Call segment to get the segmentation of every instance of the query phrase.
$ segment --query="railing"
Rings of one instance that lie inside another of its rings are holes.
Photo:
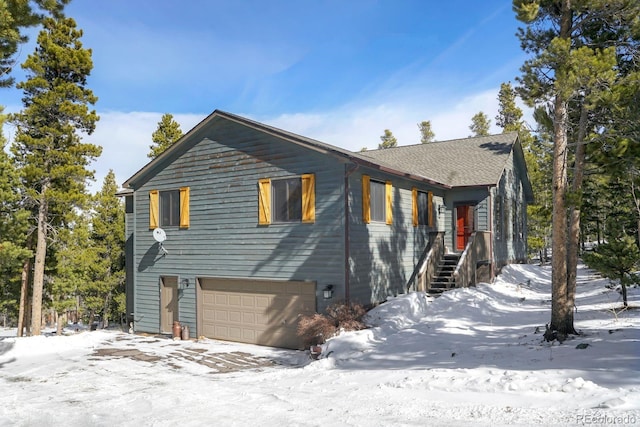
[[[415,279],[414,290],[424,292],[429,288],[431,280],[436,270],[438,261],[444,256],[444,232],[439,232],[430,234],[430,243],[427,245],[415,267],[413,272],[407,284],[407,290],[410,289]]]
[[[491,261],[490,250],[490,232],[476,231],[471,235],[463,253],[454,272],[454,279],[455,287],[468,287],[476,284],[476,270],[479,261]]]

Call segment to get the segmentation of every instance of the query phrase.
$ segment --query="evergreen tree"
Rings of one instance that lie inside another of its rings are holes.
[[[608,88],[615,84],[616,72],[622,69],[618,64],[617,50],[621,52],[627,49],[628,34],[637,34],[637,18],[640,7],[639,3],[626,0],[560,0],[513,0],[513,7],[519,20],[527,25],[525,29],[520,28],[518,33],[523,49],[533,56],[523,64],[519,93],[532,106],[544,107],[549,113],[553,124],[553,163],[552,306],[550,330],[562,335],[576,333],[573,324],[573,314],[581,213],[582,187],[586,157],[585,145],[598,127],[605,122],[601,101]],[[572,161],[571,175],[567,172]]]
[[[89,220],[86,215],[72,210],[65,214],[65,222],[69,225],[59,230],[55,245],[56,270],[51,281],[51,290],[52,306],[57,316],[57,333],[60,334],[67,320],[66,313],[73,309],[79,317],[81,315],[80,298],[87,287],[93,286],[92,280],[99,266],[96,254],[92,244]]]
[[[435,139],[435,134],[432,129],[431,122],[429,121],[423,121],[417,125],[420,131],[421,137],[421,143],[423,144],[433,142]]]
[[[165,113],[158,124],[157,130],[153,132],[152,137],[153,144],[150,147],[150,151],[147,156],[152,159],[156,158],[182,137],[182,132],[178,123],[176,122],[171,114]]]
[[[485,136],[489,135],[490,126],[491,122],[487,115],[483,112],[479,112],[472,117],[472,123],[469,127],[475,137],[481,136]]]
[[[598,245],[593,252],[588,252],[584,254],[584,259],[588,266],[598,271],[603,275],[608,278],[619,281],[623,300],[623,306],[628,308],[627,286],[639,283],[640,279],[635,273],[640,263],[640,250],[634,238],[623,234],[621,234],[605,243]]]
[[[392,148],[397,146],[397,140],[390,130],[389,129],[385,129],[383,134],[380,138],[381,142],[378,146],[378,149],[383,149]]]
[[[0,87],[7,87],[13,85],[14,79],[9,75],[16,62],[15,55],[20,45],[26,42],[28,38],[24,31],[25,28],[34,26],[40,23],[44,17],[39,11],[47,12],[58,15],[70,0],[37,0],[33,1],[23,0],[0,0]]]
[[[96,257],[96,265],[94,269],[94,275],[91,279],[92,294],[93,300],[87,299],[86,303],[90,309],[102,314],[104,327],[107,327],[110,319],[125,313],[126,309],[122,306],[123,302],[125,280],[124,261],[125,232],[124,209],[121,201],[116,195],[118,188],[114,173],[110,170],[104,180],[101,190],[95,195],[94,212],[92,217],[91,238]]]
[[[87,78],[93,66],[90,50],[84,49],[80,40],[82,33],[71,18],[59,17],[44,19],[35,52],[29,56],[23,66],[27,73],[27,80],[16,85],[24,92],[23,103],[25,108],[13,117],[17,131],[12,151],[19,167],[27,199],[36,211],[36,236],[32,304],[32,334],[40,335],[45,265],[49,233],[58,227],[62,220],[61,213],[71,211],[74,206],[80,206],[87,201],[86,180],[93,178],[93,172],[87,169],[90,163],[101,154],[101,148],[91,144],[82,143],[79,132],[92,134],[99,116],[87,106],[94,104],[97,99],[90,89],[86,88]]]
[[[12,161],[4,149],[6,141],[1,131],[5,117],[2,113],[2,107],[0,107],[0,314],[3,318],[3,323],[6,327],[7,319],[17,319],[19,315],[21,282],[21,269],[23,264],[32,254],[25,246],[25,239],[27,231],[27,212],[20,207],[21,195],[19,176]]]
[[[510,83],[502,83],[498,95],[499,109],[498,114],[496,117],[496,124],[502,128],[504,132],[518,131],[519,132],[524,129],[524,125],[522,121],[523,113],[516,103],[516,93]]]

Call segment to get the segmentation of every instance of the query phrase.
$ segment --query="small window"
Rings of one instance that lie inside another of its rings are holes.
[[[160,191],[159,195],[160,203],[160,227],[173,226],[180,226],[180,190],[171,190],[169,191]]]
[[[418,219],[418,225],[429,225],[429,200],[428,193],[417,191]]]
[[[132,195],[129,195],[125,196],[125,213],[129,214],[134,212],[133,200],[133,196]]]
[[[371,180],[368,175],[362,175],[362,199],[363,221],[366,224],[373,222],[383,222],[391,226],[393,220],[393,210],[392,183],[389,181],[383,182]]]
[[[371,180],[370,183],[370,203],[371,221],[378,222],[386,222],[386,214],[385,191],[385,183]]]
[[[302,183],[301,178],[293,178],[289,179],[272,180],[272,213],[274,222],[297,222],[302,220]]]

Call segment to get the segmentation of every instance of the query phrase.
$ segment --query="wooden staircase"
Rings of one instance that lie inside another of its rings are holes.
[[[455,284],[453,275],[462,254],[454,253],[444,254],[443,258],[438,262],[438,266],[435,273],[431,279],[430,285],[428,291],[431,295],[438,295],[447,290],[455,287]]]

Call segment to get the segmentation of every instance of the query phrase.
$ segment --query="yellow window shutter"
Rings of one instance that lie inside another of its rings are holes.
[[[370,223],[370,217],[371,219],[370,210],[370,177],[367,175],[362,175],[362,200],[363,218],[363,222],[366,224]]]
[[[263,225],[267,225],[271,223],[271,214],[270,210],[271,198],[271,183],[269,178],[259,179],[258,185],[259,189],[259,198],[258,202],[259,212],[259,224]]]
[[[386,209],[386,224],[392,224],[393,219],[392,208],[393,207],[392,200],[392,185],[391,181],[386,181],[385,189]]]
[[[434,225],[433,204],[433,194],[432,192],[428,192],[428,208],[427,206],[428,212],[428,223],[429,227],[433,227]]]
[[[180,228],[189,228],[190,224],[190,187],[181,187],[180,190],[180,220],[179,224]]]
[[[418,226],[419,222],[418,215],[418,192],[416,187],[412,187],[412,222],[414,227]]]
[[[302,184],[302,222],[309,223],[315,222],[315,174],[304,174],[301,176]]]
[[[159,227],[159,194],[158,190],[151,190],[149,193],[149,228],[154,229]]]

